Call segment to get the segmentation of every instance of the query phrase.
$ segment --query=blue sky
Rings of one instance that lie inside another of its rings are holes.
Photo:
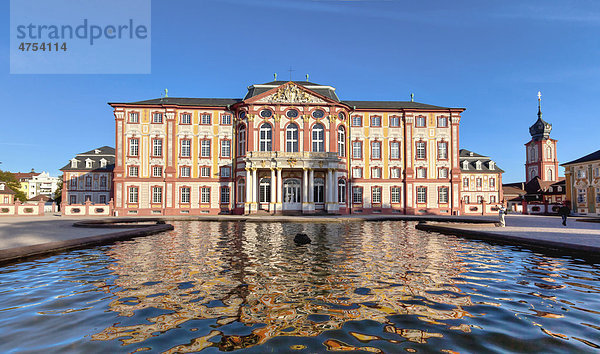
[[[543,118],[554,125],[551,137],[558,139],[558,159],[563,163],[599,149],[600,121],[596,109],[600,88],[600,1],[400,1],[222,0],[216,1],[152,1],[152,75],[9,75],[9,26],[0,26],[0,47],[5,55],[0,56],[0,91],[3,97],[3,115],[0,133],[0,169],[13,171],[44,170],[56,175],[74,154],[105,145],[114,146],[114,118],[107,101],[132,101],[159,97],[166,87],[172,97],[243,97],[249,84],[270,81],[276,71],[280,80],[289,78],[288,67],[294,67],[293,79],[301,80],[307,72],[311,81],[336,86],[339,98],[350,100],[408,100],[414,91],[416,101],[443,106],[464,107],[460,139],[460,146],[490,156],[505,170],[504,182],[521,181],[524,177],[524,144],[530,139],[528,128],[536,119],[538,90],[542,92]],[[7,24],[9,15],[9,1],[3,1],[0,7]]]

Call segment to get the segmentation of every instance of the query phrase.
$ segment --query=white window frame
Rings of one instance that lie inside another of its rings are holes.
[[[132,203],[133,204],[138,203],[139,197],[139,187],[135,186],[129,186],[128,189],[128,203]]]
[[[129,115],[129,123],[139,123],[139,113],[137,112],[130,112]]]
[[[352,149],[353,147],[352,153],[352,157],[355,159],[362,159],[362,142],[358,141],[354,141],[353,143],[352,141]]]
[[[232,115],[230,114],[223,114],[221,120],[221,124],[226,125],[231,125],[232,119]]]
[[[129,166],[128,169],[128,177],[138,177],[139,175],[139,167],[137,166]]]
[[[187,204],[191,202],[191,188],[189,187],[181,187],[180,192],[180,203],[184,203]]]
[[[162,139],[153,139],[152,142],[153,151],[153,155],[151,156],[162,157]]]
[[[203,158],[209,158],[211,153],[211,140],[209,139],[202,139],[201,142],[201,155],[199,155]]]
[[[230,202],[230,190],[228,186],[221,186],[220,189],[220,204],[229,204]]]
[[[152,123],[157,124],[162,124],[163,122],[163,114],[160,112],[154,112],[152,115]]]
[[[312,151],[315,152],[324,152],[325,150],[325,128],[322,124],[318,123],[313,126],[312,131]]]
[[[246,130],[245,126],[241,126],[238,131],[238,149],[237,154],[238,156],[242,156],[246,154]]]
[[[390,158],[393,159],[400,159],[400,142],[396,141],[392,141],[390,144]]]
[[[191,114],[189,113],[183,113],[182,115],[181,113],[180,123],[183,124],[191,124]]]
[[[200,168],[200,177],[207,178],[211,177],[210,176],[210,167],[207,167],[205,166]]]
[[[390,171],[390,178],[395,179],[401,178],[400,177],[400,169],[398,168],[391,168]]]
[[[223,157],[227,158],[231,157],[231,141],[229,140],[221,140],[221,157]]]
[[[444,141],[442,142],[438,142],[438,159],[444,159],[444,160],[448,159],[448,143]]]
[[[381,204],[382,196],[382,187],[378,186],[374,187],[373,186],[371,190],[372,202],[374,204]]]
[[[427,187],[416,187],[416,193],[417,197],[416,199],[418,204],[423,204],[427,203]]]
[[[381,142],[379,141],[372,141],[371,144],[371,158],[374,159],[381,159]]]
[[[299,138],[299,130],[298,126],[294,123],[290,123],[286,128],[286,152],[298,152],[299,150],[299,146],[298,142]]]
[[[354,186],[353,188],[352,186],[352,203],[355,204],[362,204],[363,198],[363,188],[358,186]]]
[[[231,176],[231,168],[228,166],[222,166],[220,170],[220,173],[221,177],[226,178],[232,177]]]
[[[447,187],[440,187],[438,190],[438,203],[441,204],[447,204],[449,200],[449,188]]]
[[[211,114],[203,113],[205,114],[201,114],[201,124],[204,125],[211,125],[211,121],[212,119]]]
[[[155,204],[162,203],[162,187],[152,187],[152,203]]]
[[[162,166],[153,166],[152,169],[152,177],[162,177],[162,170],[163,170]]]
[[[189,166],[181,166],[180,173],[181,174],[180,177],[191,177],[191,167]]]
[[[200,192],[200,200],[201,204],[209,204],[211,203],[210,194],[210,187],[201,187]]]
[[[271,125],[267,123],[264,123],[260,126],[259,131],[259,151],[272,151],[272,129]]]
[[[399,187],[393,186],[395,187],[391,187],[390,191],[391,197],[391,203],[400,203],[401,201],[401,188]]]
[[[337,133],[338,155],[340,157],[345,157],[346,155],[346,147],[345,149],[346,143],[346,137],[345,128],[341,125],[338,129]]]
[[[191,157],[191,140],[187,139],[183,139],[180,141],[181,149],[181,156],[184,157]]]
[[[417,143],[416,141],[416,152],[415,157],[418,159],[425,159],[426,157],[426,142],[422,141],[418,141]]]
[[[399,127],[400,125],[400,120],[398,116],[393,116],[389,117],[389,126],[392,127]]]
[[[139,139],[137,138],[133,138],[129,140],[130,156],[139,156]]]

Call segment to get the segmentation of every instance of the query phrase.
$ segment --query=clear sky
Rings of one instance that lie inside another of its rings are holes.
[[[294,70],[292,79],[302,80],[307,72],[313,82],[335,86],[342,100],[409,100],[412,91],[416,101],[436,105],[466,108],[461,123],[460,146],[491,157],[505,170],[504,182],[524,180],[524,145],[530,138],[528,128],[536,119],[538,90],[542,92],[543,119],[553,124],[552,137],[558,140],[558,159],[562,163],[600,149],[600,118],[596,107],[600,91],[600,1],[574,1],[568,0],[520,1],[392,1],[230,0],[208,1],[188,0],[152,1],[152,75],[9,75],[9,26],[0,26],[0,47],[5,55],[0,56],[0,88],[3,104],[0,132],[0,169],[14,171],[48,171],[54,175],[77,153],[105,145],[114,146],[114,118],[107,101],[134,101],[159,97],[166,87],[171,97],[193,97],[242,98],[249,84],[271,81],[276,71],[279,79],[288,79],[290,65]],[[0,2],[4,23],[9,19],[9,1]]]

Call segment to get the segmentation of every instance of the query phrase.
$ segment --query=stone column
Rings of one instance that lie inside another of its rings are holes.
[[[334,203],[336,207],[334,208],[337,210],[339,209],[339,205],[338,200],[339,200],[338,191],[338,181],[337,170],[334,169],[332,174],[333,178],[332,176],[333,183],[332,181],[333,195],[332,202]]]
[[[276,200],[276,182],[275,168],[271,168],[270,192],[270,200],[269,211],[273,214],[276,210],[275,202]]]
[[[332,203],[333,201],[333,172],[332,174],[333,169],[328,169],[327,174],[327,180],[326,185],[327,191],[326,196],[327,194],[326,201],[328,203]]]
[[[283,196],[282,187],[283,183],[282,182],[282,170],[281,168],[277,168],[277,197],[276,199],[278,204],[281,204],[282,202],[282,194]],[[278,207],[281,208],[281,205]]]
[[[252,187],[251,185],[252,191],[252,200],[251,209],[255,212],[258,208],[258,202],[257,187],[258,183],[257,176],[257,169],[253,167],[252,172]]]
[[[309,174],[309,183],[308,192],[309,202],[314,204],[314,169],[310,169]]]
[[[250,168],[246,168],[245,193],[244,213],[249,214],[251,210],[252,194],[252,177],[251,170]]]
[[[302,202],[304,203],[308,203],[308,171],[305,167],[305,169],[303,169],[303,197]]]

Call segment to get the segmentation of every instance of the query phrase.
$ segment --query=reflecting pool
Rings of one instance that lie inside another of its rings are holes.
[[[600,265],[566,257],[556,258],[509,246],[500,246],[415,230],[412,222],[376,222],[319,224],[174,221],[174,231],[0,268],[0,352],[196,352],[240,351],[257,353],[276,352],[310,353],[327,351],[406,352],[596,352],[600,347]],[[292,240],[297,232],[305,232],[313,239],[311,244],[297,247]]]

